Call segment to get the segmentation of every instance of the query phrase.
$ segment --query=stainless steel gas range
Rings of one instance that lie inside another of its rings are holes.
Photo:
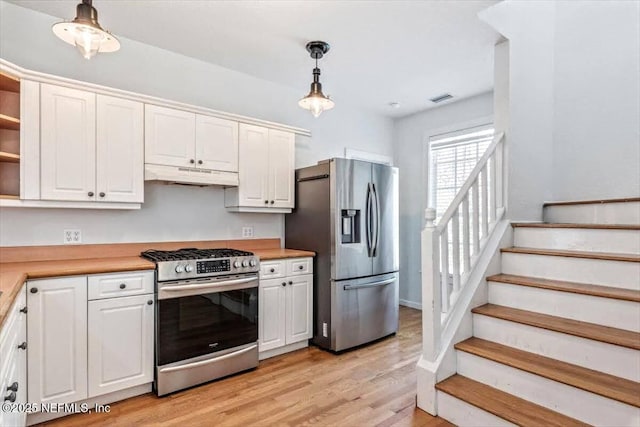
[[[154,389],[159,396],[238,372],[256,367],[258,363],[258,282],[259,260],[253,253],[230,249],[204,249],[186,248],[175,251],[147,250],[140,255],[156,263],[156,330],[155,351],[156,363]]]

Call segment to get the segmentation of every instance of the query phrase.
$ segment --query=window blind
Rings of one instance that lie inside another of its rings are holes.
[[[429,138],[431,152],[430,191],[430,205],[436,209],[436,220],[439,220],[451,203],[484,152],[493,139],[494,133],[493,125],[485,125],[478,127],[470,128],[435,136]]]

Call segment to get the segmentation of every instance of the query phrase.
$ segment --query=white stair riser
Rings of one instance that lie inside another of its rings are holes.
[[[628,348],[552,331],[482,315],[473,314],[473,335],[479,338],[494,342],[562,361],[628,379],[633,381],[640,382],[640,351]]]
[[[544,222],[569,223],[615,224],[640,224],[640,202],[627,202],[625,203],[613,203],[591,204],[575,205],[553,206],[545,207],[543,212]]]
[[[438,416],[460,427],[485,427],[489,426],[496,427],[511,427],[516,425],[503,419],[450,395],[437,390]]]
[[[462,375],[568,416],[594,425],[633,426],[640,424],[640,409],[623,403],[524,371],[458,350],[457,355],[458,374]]]
[[[637,332],[640,332],[640,303],[566,292],[495,282],[489,282],[488,295],[489,303],[561,317]]]
[[[576,282],[610,286],[627,289],[640,290],[640,263],[597,259],[589,259],[568,257],[502,252],[502,273],[517,275]]]
[[[554,228],[514,227],[514,246],[519,247],[546,249],[572,250],[615,253],[640,254],[640,230],[602,229]]]

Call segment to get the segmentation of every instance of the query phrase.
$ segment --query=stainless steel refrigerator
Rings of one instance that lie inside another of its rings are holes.
[[[348,159],[335,158],[296,171],[296,207],[292,213],[285,216],[285,247],[315,251],[317,255],[314,261],[314,328],[313,343],[326,349],[340,351],[360,345],[394,333],[398,327],[398,169],[390,166]]]

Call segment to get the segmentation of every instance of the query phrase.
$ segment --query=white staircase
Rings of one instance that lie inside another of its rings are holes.
[[[502,250],[502,273],[487,278],[488,303],[472,310],[473,337],[455,344],[456,374],[436,384],[437,414],[457,425],[468,426],[519,425],[542,426],[596,425],[601,426],[640,426],[640,199],[551,204],[545,205],[545,219],[563,223],[514,224],[514,247]]]

